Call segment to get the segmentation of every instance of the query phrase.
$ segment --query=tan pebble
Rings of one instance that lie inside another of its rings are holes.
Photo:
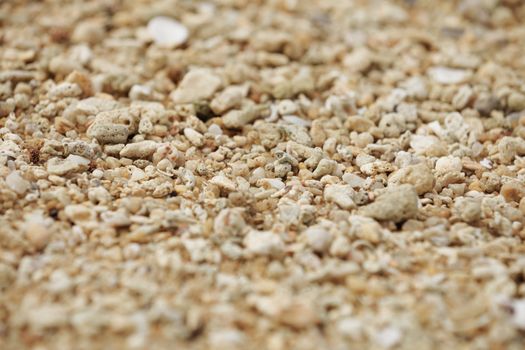
[[[52,175],[62,176],[77,172],[85,171],[88,167],[91,162],[90,160],[79,156],[73,155],[69,155],[66,159],[54,158],[50,159],[47,163],[47,172]]]
[[[247,124],[248,124],[260,117],[262,113],[267,107],[261,106],[257,106],[249,105],[240,110],[232,110],[225,114],[222,118],[223,123],[225,127],[230,128],[240,128]]]
[[[481,219],[482,212],[481,201],[475,198],[460,197],[455,200],[454,207],[454,213],[466,222],[471,223],[475,222]]]
[[[328,202],[332,202],[336,204],[343,209],[349,210],[357,207],[353,199],[355,192],[350,185],[327,185],[324,190],[324,199]]]
[[[49,91],[48,95],[52,98],[57,99],[69,97],[77,97],[81,95],[82,91],[80,87],[76,84],[67,82],[63,82],[54,87]]]
[[[315,251],[320,253],[324,252],[329,248],[333,238],[333,236],[330,232],[320,225],[315,225],[317,226],[312,226],[307,229],[303,234],[308,245]]]
[[[350,229],[348,233],[356,238],[363,239],[371,243],[377,244],[381,241],[382,235],[382,228],[380,224],[373,219],[364,216],[358,215],[353,215],[348,218],[350,225]]]
[[[319,322],[318,316],[311,304],[306,302],[296,301],[287,306],[282,309],[279,315],[279,320],[284,324],[292,327],[298,329],[304,329],[312,326]]]
[[[382,173],[391,172],[395,170],[395,167],[389,162],[378,160],[379,161],[374,161],[360,166],[360,171],[365,174],[368,175],[374,175]]]
[[[216,175],[210,180],[210,184],[211,183],[218,186],[222,189],[230,191],[235,191],[237,187],[236,183],[231,180],[225,176],[223,175]]]
[[[414,186],[419,196],[420,195],[432,191],[435,183],[435,179],[429,167],[423,163],[407,166],[391,174],[388,181],[393,184],[410,184]]]
[[[134,143],[127,144],[119,153],[121,157],[125,157],[135,159],[145,159],[150,158],[160,145],[156,141],[142,141]]]
[[[265,256],[270,256],[274,257],[282,255],[284,252],[285,246],[282,240],[278,234],[272,232],[266,231],[257,231],[253,230],[248,233],[245,238],[243,242],[248,252],[253,254]]]
[[[87,207],[83,205],[72,204],[65,207],[64,212],[67,218],[76,223],[78,222],[93,221],[96,217],[94,211]]]
[[[414,218],[418,212],[418,198],[416,190],[414,186],[407,184],[397,186],[389,187],[384,193],[380,194],[374,202],[365,206],[360,209],[359,213],[365,216],[371,217],[380,220],[391,220],[395,222],[403,221],[407,219]]]
[[[50,304],[42,303],[44,304],[39,304],[35,307],[28,310],[26,315],[29,326],[33,331],[41,331],[65,326],[68,322],[68,307],[64,305],[54,304]]]
[[[16,278],[16,271],[10,266],[2,262],[0,262],[0,290],[3,290],[7,288],[12,285],[13,282]]]
[[[186,137],[191,143],[193,145],[197,147],[199,147],[203,145],[203,135],[195,130],[191,128],[185,128],[183,132]]]
[[[116,124],[108,124],[96,123],[88,128],[87,133],[88,137],[97,139],[101,144],[110,143],[115,144],[124,143],[127,141],[129,134],[129,129],[126,125]]]
[[[458,157],[450,156],[446,156],[448,157],[443,157],[439,158],[436,162],[435,168],[438,173],[443,174],[451,172],[458,172],[462,170],[463,166],[463,164],[460,158]]]
[[[313,177],[317,179],[318,179],[326,175],[332,174],[332,173],[335,169],[338,163],[334,161],[329,159],[321,159],[313,173]]]
[[[368,131],[370,128],[374,126],[374,123],[369,119],[364,117],[358,116],[350,116],[345,122],[345,126],[351,131],[355,131],[360,133]]]
[[[79,86],[82,92],[83,97],[92,96],[94,92],[93,87],[93,85],[91,79],[87,74],[77,71],[72,71],[74,72],[70,73],[66,79],[67,82],[73,83]]]
[[[525,155],[525,140],[520,138],[505,136],[499,140],[497,145],[500,159],[503,164],[511,164],[514,160],[517,155]]]
[[[96,44],[104,38],[105,34],[105,26],[103,22],[98,20],[87,20],[77,24],[72,34],[72,39],[74,42],[83,43]]]
[[[246,84],[241,86],[230,86],[225,89],[220,93],[211,101],[210,106],[214,113],[218,114],[222,114],[230,109],[240,107],[242,100],[247,96],[249,88]]]
[[[40,250],[47,246],[51,239],[52,235],[52,231],[46,227],[46,225],[41,222],[30,222],[24,224],[24,229],[25,235],[29,242],[35,249]]]
[[[508,98],[508,106],[511,110],[516,111],[520,111],[525,110],[525,94],[514,92],[513,91]]]
[[[511,201],[515,202],[520,203],[521,199],[525,197],[525,184],[519,181],[512,180],[502,185],[500,190],[500,194],[504,197],[506,201],[511,202]]]
[[[474,191],[483,192],[483,185],[480,181],[476,180],[469,184],[468,188],[470,191]]]
[[[238,236],[244,234],[249,227],[246,223],[242,215],[243,209],[241,208],[227,208],[222,210],[217,216],[214,221],[214,233],[216,234],[228,236]]]
[[[6,177],[5,181],[7,186],[18,194],[23,194],[28,191],[30,187],[30,183],[26,180],[20,175],[19,171],[13,171]]]
[[[357,175],[352,173],[345,173],[342,177],[343,181],[349,185],[353,188],[360,188],[364,187],[365,183],[365,179],[364,179]]]
[[[473,91],[471,87],[467,85],[465,85],[460,88],[454,96],[452,101],[452,105],[458,110],[460,110],[464,108],[471,102],[474,95]]]
[[[219,88],[221,84],[221,79],[209,71],[199,69],[197,70],[193,70],[186,74],[176,90],[171,95],[173,102],[177,104],[183,104],[196,102],[200,100],[205,100],[211,98],[213,95]]]
[[[448,153],[446,147],[437,137],[428,135],[412,135],[410,142],[410,146],[415,150],[416,154],[431,156],[442,156]]]

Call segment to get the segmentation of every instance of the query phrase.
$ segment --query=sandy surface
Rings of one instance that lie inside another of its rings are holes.
[[[521,0],[410,1],[232,0],[203,1],[105,0],[79,1],[7,1],[0,2],[0,349],[7,349],[416,349],[523,349],[525,318],[525,5]]]

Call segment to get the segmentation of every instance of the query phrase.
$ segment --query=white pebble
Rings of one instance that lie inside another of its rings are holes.
[[[308,228],[304,233],[305,239],[308,244],[314,251],[319,252],[324,252],[329,248],[333,238],[332,234],[324,228],[318,225]]]
[[[142,141],[134,143],[127,144],[119,153],[121,157],[125,157],[135,159],[143,159],[148,158],[159,148],[159,144],[154,141],[148,140],[146,141]]]
[[[462,163],[460,158],[452,156],[448,156],[446,157],[442,157],[438,159],[436,163],[435,168],[437,172],[442,174],[450,172],[457,172],[462,170]]]
[[[225,190],[232,191],[236,190],[237,187],[235,183],[224,175],[215,175],[209,182],[215,185],[216,185]]]
[[[392,327],[388,327],[379,332],[375,337],[376,342],[382,347],[385,348],[391,348],[398,344],[401,340],[402,336],[400,331],[398,328]]]
[[[324,191],[324,199],[328,202],[332,202],[336,204],[343,209],[349,210],[355,208],[356,205],[353,199],[354,191],[351,186],[347,185],[342,185],[337,184],[333,185],[327,185]]]
[[[205,100],[212,97],[214,93],[218,90],[221,84],[221,79],[209,71],[202,69],[197,69],[191,71],[184,76],[177,89],[172,92],[171,97],[175,104],[183,104],[195,102],[201,100]]]
[[[208,133],[213,134],[211,135],[219,136],[223,134],[222,130],[220,126],[216,124],[211,124],[208,128]]]
[[[147,29],[149,34],[157,45],[168,48],[173,48],[185,43],[189,36],[189,32],[187,28],[179,22],[171,18],[163,16],[158,16],[150,20],[147,26]]]
[[[298,125],[298,126],[307,127],[311,126],[311,122],[310,121],[299,117],[295,115],[286,115],[282,117],[282,119],[283,121],[289,124]]]
[[[135,101],[138,100],[142,100],[147,99],[151,96],[153,91],[152,88],[146,85],[134,84],[130,90],[129,95],[130,99]]]
[[[191,128],[185,128],[183,132],[186,137],[190,142],[193,145],[198,147],[203,145],[203,135],[195,130]]]
[[[362,323],[359,319],[347,317],[341,320],[337,323],[337,328],[339,332],[346,337],[356,340],[361,339],[363,332],[363,328],[364,328]]]
[[[466,70],[450,68],[446,67],[433,67],[428,70],[429,77],[436,82],[442,84],[457,84],[466,82],[471,76],[471,72]]]
[[[255,231],[255,230],[248,233],[244,240],[244,244],[248,252],[258,255],[267,256],[276,256],[281,255],[284,251],[285,246],[279,235],[275,233],[267,231]]]
[[[8,187],[14,191],[19,194],[23,194],[29,189],[30,185],[30,183],[22,177],[20,175],[18,171],[12,171],[6,178],[6,183]]]
[[[520,299],[513,302],[513,322],[514,324],[518,329],[525,330],[525,301],[524,299]]]
[[[283,100],[281,101],[280,101],[277,107],[277,109],[278,113],[282,116],[286,115],[290,115],[296,113],[298,109],[296,104],[293,101],[289,100]]]
[[[365,179],[362,178],[352,173],[345,173],[342,177],[343,181],[353,188],[360,188],[364,187],[365,183]]]

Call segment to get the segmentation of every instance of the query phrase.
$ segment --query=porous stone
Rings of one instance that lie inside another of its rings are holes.
[[[400,222],[415,217],[418,212],[418,198],[416,188],[412,185],[404,184],[402,185],[387,188],[385,192],[379,195],[372,203],[360,208],[359,213],[362,215],[374,218],[378,220],[384,221],[388,220],[396,222]]]

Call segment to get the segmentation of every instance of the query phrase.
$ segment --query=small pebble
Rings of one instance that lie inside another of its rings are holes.
[[[13,171],[7,176],[5,180],[8,187],[14,191],[19,194],[23,194],[28,191],[30,187],[30,183],[22,177],[18,171]]]
[[[175,104],[183,104],[196,102],[202,100],[206,100],[212,97],[214,93],[218,90],[221,85],[221,79],[209,71],[201,69],[195,69],[186,74],[176,90],[172,92],[171,97]]]
[[[189,32],[187,28],[179,22],[171,18],[163,16],[158,16],[153,18],[148,22],[147,29],[149,34],[156,45],[167,48],[174,48],[179,46],[186,42],[189,36]]]
[[[359,209],[360,214],[382,221],[390,220],[396,222],[400,222],[415,217],[418,212],[418,198],[416,188],[412,185],[405,184],[397,186],[390,187],[383,193],[378,196],[374,202]]]

